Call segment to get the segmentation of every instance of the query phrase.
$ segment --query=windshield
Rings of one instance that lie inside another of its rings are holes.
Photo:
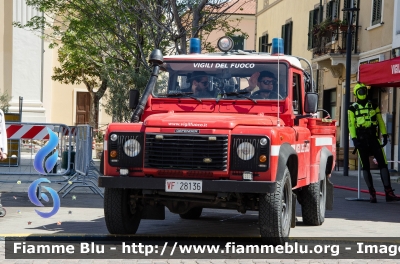
[[[213,61],[211,62],[168,62],[164,64],[158,78],[157,84],[153,92],[153,97],[178,97],[216,99],[224,99],[247,100],[250,98],[257,100],[272,100],[285,99],[287,96],[287,82],[288,68],[286,63],[279,63],[279,72],[277,63],[273,63],[225,62]]]

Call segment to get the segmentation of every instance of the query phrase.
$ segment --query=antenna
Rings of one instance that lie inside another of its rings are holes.
[[[280,55],[282,55],[284,54],[283,45],[283,39],[281,38],[273,38],[272,41],[272,50],[271,55],[277,55],[278,57],[278,68],[277,72],[278,78],[277,76],[277,81],[278,91],[277,89],[278,97],[278,104],[277,123],[278,128],[280,125],[280,98],[279,100],[280,93],[279,88],[280,90]]]
[[[277,125],[279,128],[280,124],[280,102],[279,98],[280,90],[279,92],[280,88],[280,55],[278,52],[278,65],[277,76],[278,74],[277,78],[277,82],[278,90],[277,88],[278,96],[277,95],[278,102],[278,106],[277,121]]]

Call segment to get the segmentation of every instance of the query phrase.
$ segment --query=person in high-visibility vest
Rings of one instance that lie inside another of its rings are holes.
[[[357,101],[350,106],[348,111],[349,129],[350,134],[361,161],[363,177],[369,189],[371,203],[376,203],[377,201],[371,173],[370,172],[369,156],[374,156],[377,161],[380,172],[381,179],[384,186],[386,197],[386,202],[396,201],[400,201],[400,198],[395,195],[391,185],[389,170],[388,170],[386,157],[382,147],[384,147],[387,143],[388,138],[384,121],[383,121],[379,107],[372,104],[372,102],[367,99],[368,90],[365,84],[360,83],[355,85],[354,90],[354,94]],[[378,128],[383,137],[383,144],[379,141],[377,128]]]

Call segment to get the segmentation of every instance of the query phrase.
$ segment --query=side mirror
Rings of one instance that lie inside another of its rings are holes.
[[[131,109],[135,109],[137,107],[139,100],[140,95],[138,90],[132,89],[129,92],[129,108]]]
[[[315,113],[317,112],[318,100],[318,95],[317,93],[309,92],[305,94],[305,105],[304,103],[305,109],[303,110],[307,113]]]

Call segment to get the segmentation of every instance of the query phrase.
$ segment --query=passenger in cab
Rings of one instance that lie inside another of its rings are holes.
[[[250,96],[251,98],[256,99],[276,99],[281,98],[276,91],[276,79],[273,73],[268,71],[260,71],[262,72],[257,72],[252,75],[248,80],[249,86],[244,90],[251,93],[258,85],[259,89],[260,90],[253,92]]]
[[[213,98],[214,96],[209,89],[209,79],[206,73],[204,72],[194,72],[190,79],[191,83],[190,87],[186,89],[182,90],[182,92],[193,93],[192,96],[194,96],[200,98]]]

